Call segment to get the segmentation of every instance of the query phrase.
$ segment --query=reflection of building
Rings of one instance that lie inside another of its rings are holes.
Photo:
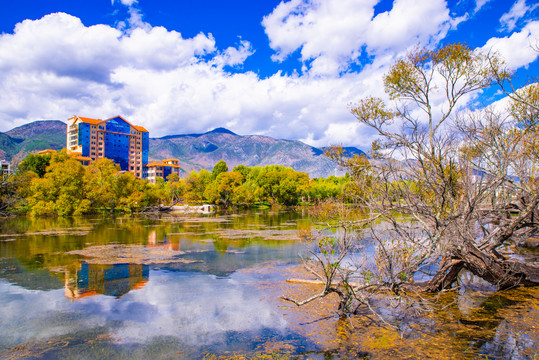
[[[142,288],[148,280],[149,276],[149,269],[148,265],[136,264],[92,264],[82,263],[76,274],[66,271],[65,282],[65,296],[74,300],[84,297],[100,294],[119,297],[129,292],[130,290]]]
[[[154,230],[149,232],[148,237],[148,247],[161,247],[174,251],[180,251],[181,249],[181,243],[180,239],[177,239],[177,241],[172,241],[168,238],[167,234],[165,234],[162,242],[159,241],[157,237],[157,231]]]
[[[179,159],[166,159],[159,162],[153,162],[146,165],[144,172],[143,178],[147,178],[150,183],[156,183],[156,178],[160,177],[167,180],[168,175],[175,174],[179,176],[179,170],[180,168],[179,163]]]
[[[133,125],[120,116],[117,116],[106,120],[86,118],[77,116],[68,119],[67,130],[67,147],[68,153],[74,153],[82,157],[89,158],[93,160],[100,158],[108,158],[120,165],[121,170],[133,172],[139,178],[143,178],[143,168],[148,162],[149,140],[149,133],[144,127]]]

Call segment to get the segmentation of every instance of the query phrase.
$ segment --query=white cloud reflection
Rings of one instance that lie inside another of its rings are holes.
[[[234,274],[229,278],[218,278],[212,275],[200,273],[180,273],[151,271],[150,280],[143,289],[131,291],[119,299],[109,296],[99,295],[83,298],[73,302],[64,297],[64,290],[42,291],[27,290],[0,280],[0,347],[11,347],[25,342],[45,340],[52,337],[71,334],[100,326],[109,327],[114,339],[123,344],[133,343],[145,344],[160,336],[176,337],[180,343],[197,346],[214,344],[223,341],[229,332],[250,333],[256,334],[265,329],[284,331],[286,327],[286,321],[277,314],[272,304],[261,299],[262,294],[255,291],[255,287],[247,284],[256,280],[246,275]]]

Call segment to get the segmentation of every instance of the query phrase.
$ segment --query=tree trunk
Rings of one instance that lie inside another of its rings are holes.
[[[470,244],[467,244],[456,251],[456,257],[460,258],[464,263],[466,269],[470,271],[475,275],[496,286],[500,289],[505,289],[518,286],[539,286],[539,264],[531,263],[526,263],[518,261],[498,259],[494,254],[490,254],[482,251]]]
[[[428,292],[435,292],[450,288],[454,282],[458,279],[459,274],[464,267],[463,261],[452,259],[442,261],[441,267],[434,276],[427,284],[424,290]]]
[[[505,260],[497,258],[494,254],[490,254],[480,250],[471,244],[466,244],[456,248],[453,252],[453,257],[447,261],[443,261],[441,267],[431,280],[426,285],[424,291],[434,292],[450,288],[452,284],[456,281],[461,270],[465,269],[500,289],[506,289],[518,286],[539,286],[539,264],[531,263],[526,263],[513,260]]]

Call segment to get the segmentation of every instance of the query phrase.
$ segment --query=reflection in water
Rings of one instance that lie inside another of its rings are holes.
[[[163,239],[160,241],[156,230],[153,230],[149,232],[148,237],[148,245],[146,246],[153,247],[162,247],[172,251],[181,251],[181,245],[180,241],[178,241],[174,242],[169,239],[167,234],[166,233],[163,235]]]
[[[74,273],[66,269],[65,274],[65,297],[75,300],[84,297],[100,294],[119,297],[134,289],[141,289],[147,283],[149,276],[149,266],[140,264],[114,264],[110,265],[102,264],[94,264],[82,263],[77,271]]]
[[[283,279],[297,276],[293,269],[305,247],[297,238],[298,230],[310,227],[310,219],[299,213],[252,212],[239,214],[190,217],[148,217],[108,219],[75,218],[69,219],[0,219],[0,358],[20,357],[46,359],[66,358],[201,359],[209,352],[219,355],[236,351],[289,351],[294,359],[321,359],[360,358],[368,351],[370,358],[469,358],[494,355],[501,358],[532,359],[539,340],[536,328],[539,318],[539,289],[516,290],[493,295],[469,290],[463,293],[442,294],[439,300],[421,302],[425,315],[407,314],[381,302],[372,306],[384,306],[388,318],[414,329],[409,337],[403,339],[397,332],[374,325],[369,318],[359,317],[342,322],[335,318],[330,298],[305,308],[294,308],[278,299],[284,292],[303,290],[311,295],[317,291],[309,285],[287,283]]]

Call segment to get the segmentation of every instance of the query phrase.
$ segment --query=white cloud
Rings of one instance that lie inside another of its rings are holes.
[[[479,11],[481,9],[488,3],[492,0],[476,0],[476,5],[474,11],[475,13]]]
[[[317,0],[310,1],[292,0],[278,5],[272,13],[265,17],[262,23],[270,40],[270,46],[276,51],[275,60],[282,60],[301,47],[301,57],[303,61],[316,59],[312,66],[315,73],[327,74],[345,70],[348,61],[357,57],[360,53],[362,42],[361,34],[365,31],[374,13],[375,0],[360,1],[350,0],[329,0],[325,1]]]
[[[302,62],[311,62],[308,68],[311,74],[320,75],[334,75],[346,70],[351,62],[356,62],[365,47],[370,54],[379,55],[388,49],[395,54],[419,43],[425,45],[443,38],[451,26],[451,19],[444,0],[424,0],[411,2],[406,0],[396,0],[391,10],[374,16],[374,7],[378,1],[372,0],[359,1],[353,0],[292,0],[279,4],[272,13],[265,17],[262,23],[269,38],[271,47],[276,51],[275,60],[281,61],[300,48]]]
[[[127,6],[132,6],[137,3],[138,3],[138,0],[111,0],[111,4],[115,5],[114,4],[114,3],[119,2],[124,5]]]
[[[508,67],[513,70],[527,66],[538,58],[539,53],[532,48],[536,43],[539,38],[539,21],[534,21],[527,24],[521,31],[513,33],[509,36],[501,38],[490,38],[482,48],[484,52],[492,51],[496,52],[505,60]]]
[[[240,134],[261,134],[279,138],[302,139],[312,145],[325,146],[333,143],[369,148],[373,133],[357,124],[348,110],[348,104],[366,95],[383,96],[382,76],[396,58],[418,43],[435,45],[460,20],[451,17],[444,1],[438,0],[410,2],[396,0],[391,10],[374,16],[375,0],[358,1],[354,0],[293,0],[279,4],[263,21],[271,46],[276,52],[275,59],[283,60],[298,53],[306,71],[301,75],[278,72],[262,79],[256,73],[241,70],[244,63],[256,50],[249,41],[240,39],[235,47],[218,48],[212,34],[201,34],[185,39],[181,33],[145,23],[123,30],[105,25],[86,26],[76,17],[62,13],[50,14],[38,20],[26,20],[18,24],[12,34],[0,34],[0,131],[6,131],[16,126],[39,119],[66,119],[75,114],[88,117],[105,118],[120,114],[132,122],[149,128],[151,137],[173,134],[203,132],[223,125]],[[499,51],[513,69],[529,64],[538,56],[528,46],[539,35],[538,22],[530,22],[526,27],[508,37],[491,39],[483,49]],[[367,54],[370,58],[370,64],[361,64],[361,71],[350,71],[350,65]]]
[[[525,16],[528,12],[533,10],[538,6],[537,4],[532,7],[526,6],[526,0],[517,0],[513,5],[509,11],[503,15],[500,19],[501,26],[503,30],[513,31],[518,21]]]
[[[375,17],[369,27],[366,40],[367,45],[372,49],[379,50],[391,49],[391,51],[405,50],[412,46],[419,44],[426,46],[431,43],[435,43],[445,36],[450,27],[450,16],[444,0],[425,0],[412,2],[405,0],[396,0],[391,11],[382,13]]]
[[[255,52],[248,41],[242,40],[238,48],[230,47],[223,51],[221,54],[214,57],[213,62],[216,65],[220,67],[227,66],[231,66],[242,65],[247,58]]]
[[[362,73],[351,73],[344,76],[319,78],[278,73],[262,80],[253,72],[228,72],[227,66],[242,68],[243,63],[254,51],[249,41],[241,40],[237,46],[218,50],[212,36],[203,34],[187,39],[177,32],[158,27],[148,29],[136,28],[127,33],[105,25],[85,27],[78,18],[62,13],[48,15],[38,20],[27,20],[17,25],[13,34],[0,34],[0,130],[5,131],[22,124],[39,119],[56,119],[65,120],[74,114],[98,118],[106,118],[119,114],[126,116],[131,122],[145,126],[150,130],[151,136],[206,131],[219,126],[226,126],[241,134],[260,134],[283,138],[304,138],[310,133],[311,144],[328,145],[329,141],[342,143],[329,128],[331,123],[353,121],[346,105],[366,93],[384,94],[379,85],[381,75],[387,68],[386,59],[367,66]],[[345,145],[362,145],[363,137],[354,138],[349,136]]]

